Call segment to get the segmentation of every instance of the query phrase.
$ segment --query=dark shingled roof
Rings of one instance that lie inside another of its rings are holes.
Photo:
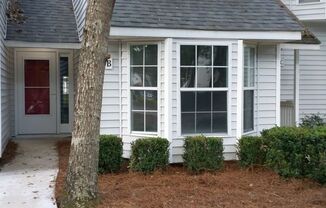
[[[116,0],[116,4],[113,16],[112,26],[123,27],[167,28],[174,29],[190,29],[205,30],[228,31],[301,31],[303,28],[298,24],[297,20],[290,16],[287,12],[277,0],[160,0]]]
[[[277,0],[116,0],[116,5],[114,11],[112,22],[112,26],[119,27],[163,28],[170,29],[186,29],[201,30],[224,31],[303,31],[304,29],[295,17],[288,13],[287,9]],[[71,0],[21,0],[23,9],[25,14],[28,18],[24,24],[19,25],[9,22],[7,36],[7,40],[34,42],[73,43],[78,42],[77,30]]]
[[[72,1],[70,0],[20,0],[21,5],[24,12],[24,16],[27,17],[26,22],[22,24],[17,24],[13,22],[9,21],[7,28],[7,35],[6,39],[10,40],[32,42],[64,43],[79,43],[77,31],[77,26],[73,10]]]

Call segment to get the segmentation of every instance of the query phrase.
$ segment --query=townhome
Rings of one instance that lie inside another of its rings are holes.
[[[123,138],[124,146],[124,157],[128,158],[130,154],[130,144],[138,138],[147,137],[164,137],[170,141],[170,163],[182,162],[183,144],[186,136],[201,134],[223,138],[225,160],[236,159],[236,145],[239,138],[244,135],[258,135],[261,131],[282,124],[281,100],[296,100],[284,92],[287,85],[289,93],[294,93],[294,82],[285,77],[294,72],[294,68],[285,68],[285,55],[299,49],[310,49],[309,53],[319,53],[319,40],[278,0],[167,0],[163,1],[149,0],[117,0],[113,15],[108,52],[108,62],[105,72],[101,125],[101,134],[114,134]],[[21,0],[21,6],[27,19],[21,24],[11,21],[7,21],[5,15],[6,1],[2,1],[1,14],[1,118],[1,150],[3,150],[9,138],[30,135],[58,135],[71,133],[73,114],[74,73],[78,70],[79,50],[83,32],[87,1],[83,0]],[[289,65],[299,65],[299,59],[289,57]],[[316,88],[316,92],[322,92],[321,88]]]

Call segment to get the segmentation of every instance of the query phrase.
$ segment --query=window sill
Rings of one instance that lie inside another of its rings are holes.
[[[245,136],[255,133],[257,133],[255,129],[247,132],[245,132],[241,135]]]
[[[132,131],[130,134],[130,136],[143,137],[158,137],[158,132],[142,132]]]
[[[201,133],[203,134],[181,134],[180,137],[183,138],[196,136],[200,136],[202,135],[206,137],[217,137],[225,138],[229,138],[233,137],[226,133],[209,133],[205,134]]]

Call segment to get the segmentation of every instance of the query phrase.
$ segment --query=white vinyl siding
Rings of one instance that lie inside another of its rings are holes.
[[[300,55],[299,59],[300,65],[299,98],[299,102],[300,116],[301,119],[305,114],[320,113],[326,120],[326,23],[311,23],[307,25],[310,29],[319,39],[322,42],[320,50],[299,50]],[[294,73],[294,54],[293,50],[283,50],[282,65],[282,78],[281,97],[282,101],[286,101],[290,100],[293,101],[294,97],[293,91],[294,89]]]
[[[326,1],[324,0],[282,0],[285,5],[301,20],[326,20]]]
[[[0,140],[1,138],[0,149],[0,158],[2,154],[6,145],[13,133],[14,121],[14,85],[13,87],[14,79],[14,54],[13,49],[9,49],[4,46],[4,40],[6,33],[6,1],[1,1],[0,10],[0,50],[1,72],[0,70],[1,76],[1,133]]]
[[[256,116],[256,129],[258,135],[262,130],[271,128],[276,125],[276,119],[277,109],[276,97],[277,89],[276,91],[277,75],[277,47],[274,45],[258,45],[257,50],[257,60],[258,58],[257,67],[257,95],[256,107],[257,111]]]

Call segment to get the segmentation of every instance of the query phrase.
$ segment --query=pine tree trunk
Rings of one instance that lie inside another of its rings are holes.
[[[98,191],[97,184],[99,144],[98,138],[99,138],[103,85],[105,61],[108,45],[108,39],[110,27],[110,22],[115,1],[113,0],[88,0],[88,5],[81,52],[80,51],[79,65],[77,75],[77,86],[76,90],[74,116],[74,123],[68,170],[65,187],[66,195],[61,203],[62,207],[86,207],[82,204],[96,198]]]

